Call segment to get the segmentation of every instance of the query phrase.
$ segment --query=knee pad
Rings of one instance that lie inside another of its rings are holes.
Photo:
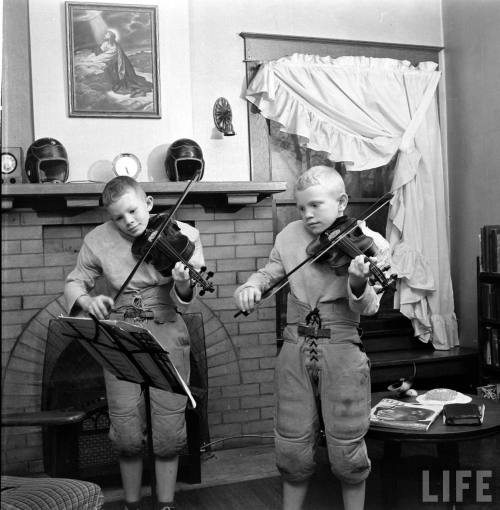
[[[126,424],[122,423],[116,424],[111,423],[109,433],[109,437],[113,445],[113,446],[120,456],[133,457],[142,454],[145,442],[143,433],[138,423],[137,426],[131,426],[130,422]]]
[[[160,421],[160,424],[156,423],[153,430],[153,446],[156,456],[162,458],[171,458],[177,456],[185,447],[187,440],[187,435],[184,414],[179,414],[161,418],[155,417],[155,419]]]
[[[300,482],[308,480],[313,474],[315,469],[314,452],[314,443],[310,441],[302,439],[291,439],[276,436],[275,440],[276,458],[276,464],[278,469],[285,480],[289,482]]]
[[[343,482],[354,484],[364,481],[369,475],[371,468],[371,463],[368,457],[365,441],[361,440],[346,444],[332,443],[328,442],[328,451],[332,473]]]

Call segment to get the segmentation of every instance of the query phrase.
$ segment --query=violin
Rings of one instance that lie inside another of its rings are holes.
[[[362,221],[367,219],[376,213],[383,207],[393,198],[394,194],[389,191],[375,203],[367,209],[357,218],[346,218],[344,229],[340,231],[333,231],[327,234],[328,240],[327,244],[322,242],[313,255],[310,255],[292,269],[263,293],[259,305],[272,297],[288,284],[288,278],[297,271],[301,269],[304,265],[312,263],[321,258],[338,244],[343,242],[352,232],[358,228],[357,221]],[[380,279],[384,282],[383,286],[383,290],[388,288],[391,289],[391,285],[381,270],[375,264],[371,263],[374,268],[373,273],[380,273]],[[239,311],[233,317],[237,317],[242,314],[248,316],[250,311]],[[352,239],[348,239],[344,244],[348,244],[352,243]],[[391,280],[395,280],[397,276],[391,274]],[[364,252],[360,252],[350,257],[352,258]]]
[[[195,245],[186,235],[182,234],[179,227],[175,221],[170,221],[163,230],[159,231],[165,219],[165,215],[158,214],[150,218],[147,227],[143,233],[134,240],[132,247],[132,253],[139,259],[144,256],[145,261],[152,264],[163,276],[170,276],[175,265],[179,260],[187,268],[194,285],[200,285],[201,288],[200,295],[214,291],[214,285],[208,280],[213,276],[213,272],[208,272],[204,278],[203,274],[206,270],[206,267],[202,267],[199,272],[188,262],[194,252]],[[153,247],[152,244],[158,236],[158,238]]]
[[[369,258],[377,256],[378,250],[373,238],[365,235],[357,224],[356,219],[350,218],[344,215],[336,219],[334,223],[322,233],[306,247],[306,251],[307,255],[314,257],[319,254],[315,259],[315,263],[326,264],[338,275],[343,275],[347,274],[348,267],[352,259],[359,255],[365,255],[365,261],[369,263],[370,277],[370,282],[373,284],[376,280],[382,287],[376,292],[380,293],[387,290],[392,289],[392,283],[396,278],[396,274],[388,278],[383,273],[391,267],[389,265],[381,269]],[[350,229],[345,235],[340,238],[337,243],[330,247],[331,240],[340,235],[347,226],[355,224],[355,227]]]
[[[165,276],[169,276],[173,268],[178,261],[182,262],[188,270],[193,283],[192,287],[198,284],[202,287],[201,296],[207,291],[212,293],[214,289],[212,282],[207,281],[213,276],[213,272],[208,272],[206,278],[201,274],[207,269],[203,267],[199,273],[188,261],[194,251],[194,244],[184,235],[180,233],[180,229],[176,223],[172,222],[172,218],[187,195],[190,187],[196,180],[189,180],[182,194],[174,205],[166,215],[157,215],[149,220],[144,236],[140,236],[141,242],[133,243],[132,252],[138,257],[138,261],[114,297],[114,302],[121,295],[142,263],[147,259],[158,264],[160,273]],[[159,246],[159,251],[154,251],[158,242]]]

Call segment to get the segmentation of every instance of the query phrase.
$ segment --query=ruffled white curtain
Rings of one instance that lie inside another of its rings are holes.
[[[395,306],[412,321],[416,336],[442,350],[458,345],[457,321],[454,313],[449,258],[448,218],[445,208],[445,179],[443,170],[436,90],[440,75],[436,63],[424,62],[413,68],[408,61],[381,58],[351,57],[330,58],[311,55],[296,54],[262,64],[247,90],[247,99],[258,107],[263,116],[280,124],[281,130],[301,137],[304,144],[311,149],[328,152],[334,161],[345,161],[350,170],[362,171],[386,164],[399,151],[392,188],[395,197],[391,201],[386,235],[392,246],[393,269],[398,273],[398,291],[395,295]]]

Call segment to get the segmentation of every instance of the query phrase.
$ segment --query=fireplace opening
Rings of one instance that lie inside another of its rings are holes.
[[[86,411],[86,417],[82,422],[61,427],[48,427],[43,430],[44,462],[46,471],[53,476],[72,477],[93,481],[104,487],[120,485],[118,458],[108,437],[109,427],[104,378],[101,367],[78,341],[72,340],[63,348],[55,342],[49,325],[43,375],[42,398],[42,410],[68,409]],[[208,413],[207,406],[208,384],[207,364],[203,320],[201,313],[183,315],[191,337],[191,367],[190,388],[197,403],[196,409],[187,409],[186,414],[188,444],[180,456],[178,480],[190,483],[200,483],[200,451],[201,445],[209,442]],[[146,460],[145,464],[144,481],[149,479]]]

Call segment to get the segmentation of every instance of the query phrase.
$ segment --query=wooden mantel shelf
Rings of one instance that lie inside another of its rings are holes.
[[[100,206],[100,196],[106,183],[81,182],[83,183],[45,184],[20,184],[2,185],[2,211],[14,208],[30,208],[36,210],[51,210],[93,208]],[[286,190],[286,182],[244,182],[234,181],[212,182],[200,181],[192,185],[184,203],[200,204],[207,208],[226,208],[237,209],[247,205],[255,204],[263,199]],[[153,196],[155,205],[162,206],[169,206],[175,203],[186,187],[187,182],[145,182],[141,184],[148,195]]]

